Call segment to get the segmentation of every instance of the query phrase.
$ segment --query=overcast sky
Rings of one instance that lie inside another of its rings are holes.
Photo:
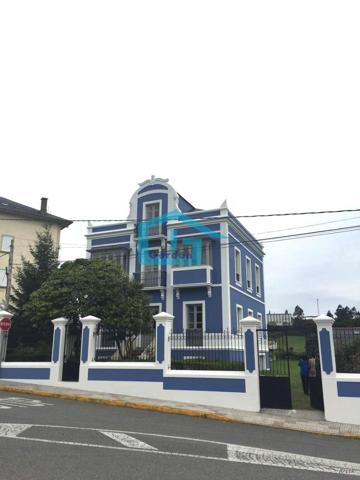
[[[0,3],[0,132],[1,196],[39,208],[40,196],[48,196],[50,212],[68,218],[125,218],[128,214],[128,202],[138,183],[153,175],[169,178],[175,189],[196,206],[204,209],[218,207],[226,197],[233,214],[245,214],[332,209],[360,208],[359,176],[360,140],[360,1],[268,1],[155,0],[137,1],[26,0]],[[339,303],[360,306],[360,231],[265,245],[266,308],[275,311],[292,310],[298,302],[308,314],[316,313],[316,298],[320,299],[321,310],[334,309]],[[360,224],[359,213],[294,217],[243,222],[259,237]],[[62,233],[61,260],[85,256],[86,223],[72,225]],[[340,222],[268,234],[263,232],[334,221]]]

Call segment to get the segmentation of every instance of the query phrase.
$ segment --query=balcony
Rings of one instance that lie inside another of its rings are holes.
[[[143,288],[151,290],[152,289],[164,289],[166,285],[166,276],[165,278],[166,271],[156,270],[154,271],[144,271],[140,273],[134,273],[134,280],[142,284]]]
[[[209,265],[196,265],[198,266],[176,267],[172,268],[171,277],[173,287],[178,288],[201,286],[211,287],[212,281],[212,272],[213,268]]]

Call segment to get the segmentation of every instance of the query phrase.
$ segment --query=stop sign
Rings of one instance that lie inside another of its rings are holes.
[[[9,330],[11,326],[11,319],[9,318],[3,318],[0,322],[0,330],[5,332]]]

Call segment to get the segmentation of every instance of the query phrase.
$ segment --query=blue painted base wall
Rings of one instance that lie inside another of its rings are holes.
[[[0,368],[0,378],[5,379],[15,379],[19,380],[23,379],[30,380],[50,380],[50,368],[28,368],[24,367],[20,368],[4,368]]]

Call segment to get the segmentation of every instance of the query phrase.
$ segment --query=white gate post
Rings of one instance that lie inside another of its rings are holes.
[[[66,326],[68,322],[68,319],[61,317],[51,321],[54,326],[53,337],[51,364],[50,381],[56,383],[62,381],[62,377],[64,357],[65,338],[66,330]]]
[[[261,411],[260,401],[259,368],[258,355],[257,331],[261,326],[261,322],[253,317],[249,316],[240,321],[240,325],[242,330],[243,336],[245,370],[246,392],[249,396],[251,400],[251,409],[254,411]]]
[[[0,329],[0,365],[1,367],[1,362],[6,360],[7,343],[8,337],[8,331],[1,331]],[[12,319],[13,316],[14,315],[4,310],[0,310],[0,321],[6,318],[10,320]]]
[[[79,383],[86,383],[88,380],[88,367],[90,362],[94,361],[95,351],[95,333],[97,326],[102,319],[90,315],[79,319],[82,324],[81,351],[80,360]]]
[[[156,363],[162,366],[166,370],[171,368],[171,341],[170,337],[172,330],[174,316],[165,312],[161,312],[153,316],[156,323]]]
[[[314,319],[314,321],[317,327],[317,331],[321,366],[321,374],[323,393],[325,419],[331,421],[332,418],[336,418],[336,402],[337,396],[336,373],[336,365],[333,335],[333,327],[334,319],[325,315],[321,315]]]

